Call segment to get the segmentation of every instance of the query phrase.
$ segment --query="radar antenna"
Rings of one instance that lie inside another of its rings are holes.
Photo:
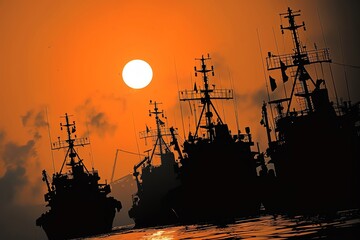
[[[233,99],[233,91],[230,89],[215,89],[215,85],[213,85],[213,89],[209,89],[209,83],[208,74],[210,71],[213,77],[214,75],[214,68],[212,65],[210,70],[204,62],[211,59],[208,53],[207,57],[196,58],[201,64],[201,69],[197,69],[196,66],[194,68],[196,77],[199,72],[202,76],[203,80],[203,89],[198,90],[196,85],[194,86],[194,90],[188,90],[180,91],[180,101],[191,101],[193,100],[198,101],[200,100],[202,107],[201,113],[199,118],[197,124],[194,136],[194,139],[198,138],[199,128],[204,128],[207,132],[207,138],[212,142],[215,137],[213,118],[213,111],[215,112],[219,124],[224,124],[219,114],[212,103],[212,99]],[[207,123],[201,124],[204,117]]]
[[[296,72],[294,78],[290,97],[283,100],[288,102],[287,106],[286,115],[287,116],[290,110],[292,99],[294,95],[295,87],[298,80],[301,84],[301,85],[295,96],[302,97],[305,99],[306,111],[313,112],[313,107],[311,101],[309,89],[307,84],[307,80],[310,80],[315,87],[318,87],[318,82],[315,83],[305,67],[307,65],[325,62],[331,62],[328,48],[322,49],[317,49],[309,51],[307,50],[305,45],[302,45],[299,38],[298,29],[302,28],[306,30],[304,21],[299,26],[295,21],[295,17],[300,16],[300,11],[294,11],[288,7],[288,12],[280,14],[281,17],[288,19],[289,25],[284,27],[282,24],[280,27],[283,35],[285,29],[291,31],[294,48],[294,53],[282,55],[273,55],[270,51],[266,60],[267,64],[267,69],[270,70],[281,69],[283,80],[285,83],[288,78],[286,74],[286,69],[290,67],[296,67]]]

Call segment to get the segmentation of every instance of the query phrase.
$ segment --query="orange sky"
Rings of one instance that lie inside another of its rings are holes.
[[[167,116],[169,125],[178,126],[181,137],[183,132],[178,99],[178,89],[192,89],[194,81],[200,84],[200,78],[194,79],[193,68],[197,62],[193,59],[210,52],[215,70],[215,77],[210,79],[217,87],[230,88],[232,81],[237,97],[237,109],[241,131],[247,126],[251,127],[254,141],[260,142],[263,151],[266,145],[264,129],[259,125],[262,101],[267,100],[265,82],[269,73],[264,74],[262,63],[268,52],[291,53],[292,46],[287,44],[290,40],[289,35],[281,35],[279,13],[285,12],[288,6],[296,10],[302,9],[302,16],[297,20],[306,22],[307,32],[299,31],[303,41],[311,50],[315,41],[320,48],[328,46],[334,62],[356,66],[360,65],[359,33],[360,23],[356,6],[358,1],[322,0],[307,1],[293,0],[192,0],[172,1],[156,0],[152,1],[140,0],[129,1],[109,0],[76,0],[53,1],[41,0],[0,0],[0,103],[2,114],[0,125],[0,190],[9,194],[0,201],[10,205],[43,204],[44,185],[41,181],[41,170],[45,168],[51,174],[53,170],[45,112],[47,108],[52,140],[60,135],[59,126],[60,116],[66,112],[73,115],[78,124],[78,137],[90,130],[91,150],[80,150],[87,166],[91,166],[91,155],[103,181],[110,180],[116,148],[137,152],[137,141],[141,152],[149,148],[138,137],[138,132],[145,130],[145,124],[154,127],[154,120],[148,117],[149,99],[161,102]],[[131,89],[123,83],[121,73],[123,66],[129,61],[137,58],[145,60],[152,66],[154,74],[153,80],[147,88],[138,90]],[[332,64],[338,95],[348,98],[344,83],[344,68],[346,72],[352,102],[360,101],[359,69]],[[140,159],[120,153],[114,178],[119,178],[132,171],[132,166]],[[225,119],[232,129],[236,131],[233,103],[228,101],[225,105]],[[63,156],[63,152],[54,152],[55,166],[59,171]],[[184,121],[186,133],[190,124],[193,129],[193,120],[186,115]],[[188,112],[188,104],[183,104],[184,112]],[[270,74],[280,80],[278,72]],[[331,79],[327,80],[332,94]],[[31,221],[38,217],[29,214]],[[259,38],[261,43],[262,54],[259,49]]]

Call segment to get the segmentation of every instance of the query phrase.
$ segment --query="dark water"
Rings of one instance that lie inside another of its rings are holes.
[[[350,210],[341,212],[334,216],[330,217],[312,216],[313,217],[295,216],[294,217],[266,215],[250,218],[239,219],[233,223],[220,226],[211,224],[201,224],[181,226],[170,226],[153,228],[139,229],[133,229],[133,226],[114,227],[113,231],[109,234],[91,237],[85,239],[97,240],[95,239],[110,240],[135,239],[150,240],[174,240],[197,239],[235,239],[258,240],[279,239],[277,240],[291,239],[295,240],[316,239],[332,239],[347,240],[360,239],[360,210]]]

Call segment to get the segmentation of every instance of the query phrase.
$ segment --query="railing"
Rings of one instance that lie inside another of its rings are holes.
[[[272,55],[266,58],[267,68],[268,70],[281,69],[281,61],[287,67],[291,67],[296,66],[299,64],[295,61],[299,60],[296,54],[286,54],[282,55],[277,55],[279,56]],[[331,62],[330,56],[328,47],[324,49],[314,50],[304,52],[299,55],[302,60],[303,65],[313,64],[314,63],[327,62]]]
[[[150,129],[148,130],[147,130],[139,132],[140,139],[152,137],[156,138],[158,136],[158,132],[157,129]],[[161,128],[160,131],[161,135],[164,136],[171,136],[171,133],[169,128]],[[175,134],[176,136],[176,133]]]
[[[69,146],[69,141],[67,140],[60,140],[56,142],[53,142],[52,145],[52,150],[57,150],[63,148],[68,148]],[[73,143],[73,146],[82,146],[90,144],[90,140],[87,138],[80,138],[76,139],[72,139]]]
[[[199,89],[201,90],[188,90],[180,91],[179,94],[180,101],[193,100],[200,100],[204,98],[204,94],[205,90],[203,90]],[[231,89],[212,89],[208,91],[211,99],[233,99],[233,90]]]

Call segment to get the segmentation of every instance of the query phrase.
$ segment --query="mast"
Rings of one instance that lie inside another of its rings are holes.
[[[194,90],[188,90],[180,91],[179,97],[181,101],[196,101],[200,100],[202,105],[202,109],[197,124],[194,136],[194,140],[198,138],[199,128],[204,128],[207,132],[207,138],[211,143],[215,137],[214,126],[215,126],[212,119],[214,115],[212,111],[214,111],[216,115],[219,124],[224,124],[220,116],[212,103],[212,99],[233,99],[233,91],[230,89],[215,89],[215,85],[213,85],[213,89],[209,89],[209,84],[208,73],[211,72],[214,77],[214,69],[212,65],[209,70],[205,62],[211,59],[209,55],[205,58],[202,54],[202,58],[196,58],[194,59],[200,61],[201,65],[201,69],[197,69],[196,66],[194,67],[195,73],[196,78],[198,73],[202,74],[203,85],[203,89],[198,90],[195,84]],[[205,120],[205,125],[201,125],[204,118]]]
[[[66,112],[65,115],[65,124],[61,123],[60,122],[60,127],[62,131],[64,126],[67,134],[67,140],[65,140],[61,141],[59,136],[57,142],[52,143],[52,150],[57,150],[61,149],[66,148],[68,149],[61,167],[60,171],[60,175],[66,162],[66,165],[71,166],[71,167],[73,171],[75,167],[80,164],[84,166],[87,172],[89,172],[88,171],[77,153],[75,149],[76,146],[84,146],[90,144],[90,142],[88,138],[76,138],[76,134],[74,139],[73,137],[72,139],[72,134],[76,132],[76,127],[75,122],[74,120],[71,124],[69,120],[69,116]],[[71,158],[69,162],[67,162],[67,157]]]
[[[262,117],[263,117],[261,121],[261,124],[265,126],[267,135],[268,144],[270,145],[271,141],[272,143],[270,132],[271,134],[271,130],[269,124],[267,111],[266,104],[267,103],[263,102],[262,111]]]
[[[156,129],[157,130],[152,130],[147,128],[146,131],[144,131],[140,132],[140,138],[142,139],[153,138],[155,143],[153,148],[152,151],[149,162],[151,162],[152,159],[158,147],[159,151],[158,154],[161,156],[165,153],[170,151],[168,144],[166,144],[165,140],[162,138],[165,136],[169,136],[171,135],[170,130],[164,127],[165,126],[165,122],[161,120],[160,115],[164,118],[164,113],[162,109],[160,112],[158,105],[163,103],[161,103],[150,100],[149,104],[154,106],[154,107],[153,111],[149,110],[149,116],[151,117],[153,113],[155,115]]]
[[[294,48],[294,54],[288,54],[275,56],[269,52],[266,60],[267,62],[267,69],[270,70],[281,69],[283,80],[285,83],[287,80],[286,69],[290,67],[296,67],[296,71],[293,82],[290,98],[285,100],[288,101],[286,113],[286,117],[288,115],[291,107],[292,97],[293,99],[296,84],[298,80],[301,85],[301,89],[294,95],[305,99],[305,111],[310,113],[313,112],[313,107],[310,96],[309,88],[306,81],[310,80],[314,86],[317,86],[304,66],[316,63],[331,62],[328,48],[322,49],[317,49],[309,51],[306,48],[300,41],[298,29],[302,27],[306,30],[304,21],[300,25],[295,22],[296,17],[300,16],[300,11],[293,11],[292,9],[288,8],[287,12],[279,15],[284,18],[288,19],[289,25],[285,27],[281,24],[280,27],[283,35],[285,30],[289,30],[291,32]]]

